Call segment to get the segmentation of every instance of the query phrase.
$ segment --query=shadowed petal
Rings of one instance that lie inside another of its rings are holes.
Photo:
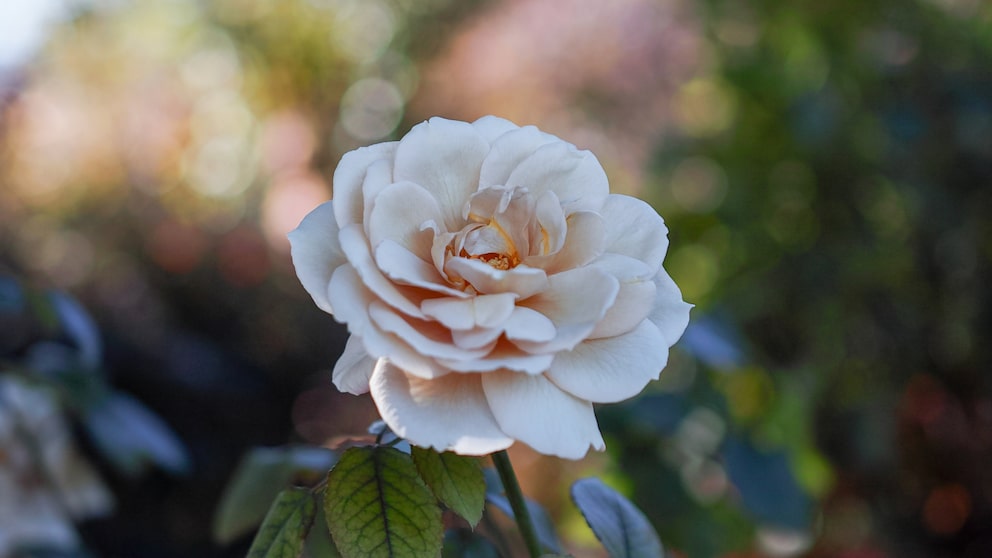
[[[585,456],[590,447],[597,450],[605,450],[605,444],[600,433],[591,403],[577,398],[563,391],[542,375],[531,375],[502,371],[481,375],[483,391],[500,429],[508,435],[529,445],[540,453],[571,459],[579,459]]]
[[[449,451],[470,455],[483,455],[506,449],[514,440],[502,432],[491,412],[482,390],[479,375],[453,374],[432,381],[409,376],[388,361],[382,359],[376,367],[370,383],[372,396],[385,422],[399,436],[420,447],[432,447],[439,451]]]
[[[335,219],[333,202],[327,201],[310,212],[295,230],[287,234],[291,245],[291,256],[299,279],[318,307],[327,312],[333,314],[333,309],[328,296],[328,285],[335,270],[347,261],[339,241],[339,228]]]
[[[332,380],[335,386],[341,391],[357,395],[369,392],[369,382],[377,359],[371,358],[365,350],[361,339],[353,334],[348,340],[344,351],[335,364],[332,374]]]
[[[649,381],[656,379],[667,362],[668,352],[665,338],[651,320],[644,320],[628,334],[608,338],[584,341],[572,350],[558,353],[547,374],[548,378],[561,388],[579,398],[599,403],[623,401],[640,393]]]
[[[591,339],[615,336],[629,332],[649,315],[654,305],[656,289],[649,266],[637,259],[617,254],[606,254],[591,265],[612,275],[618,279],[620,288],[615,301],[590,335]]]
[[[659,328],[668,346],[674,345],[683,334],[688,324],[690,311],[693,305],[683,301],[681,291],[665,270],[661,269],[654,280],[657,289],[656,302],[648,318]]]

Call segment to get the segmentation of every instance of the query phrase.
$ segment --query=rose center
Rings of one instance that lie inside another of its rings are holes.
[[[490,219],[486,224],[476,223],[467,227],[458,255],[464,257],[481,261],[499,270],[507,270],[517,266],[521,259],[511,237],[494,219]]]

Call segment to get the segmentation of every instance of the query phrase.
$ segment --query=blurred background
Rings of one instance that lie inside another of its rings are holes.
[[[330,175],[344,151],[399,136],[433,114],[468,121],[489,113],[541,128],[597,153],[616,191],[645,198],[664,216],[672,232],[666,267],[697,309],[664,375],[635,400],[598,409],[609,451],[574,464],[516,451],[525,489],[555,516],[565,548],[577,556],[599,556],[594,538],[567,499],[571,480],[598,474],[643,508],[674,556],[705,557],[804,556],[854,558],[992,556],[992,300],[992,5],[981,0],[616,0],[38,0],[0,3],[0,544],[0,557],[243,557],[251,537],[213,537],[212,523],[219,499],[240,458],[253,446],[326,445],[364,430],[376,414],[369,398],[337,394],[329,375],[347,332],[313,305],[293,273],[285,236],[310,209],[331,196]]]

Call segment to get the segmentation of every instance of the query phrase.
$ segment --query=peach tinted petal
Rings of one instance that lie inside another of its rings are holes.
[[[667,360],[668,352],[663,335],[650,320],[643,320],[641,324],[626,334],[614,337],[585,341],[572,350],[558,353],[547,374],[548,378],[564,390],[579,398],[599,403],[623,401],[640,393],[649,381],[657,379]]]
[[[370,383],[372,397],[384,420],[397,435],[420,447],[432,447],[439,451],[451,451],[468,455],[484,455],[505,449],[514,442],[501,430],[490,410],[481,386],[480,375],[454,374],[432,380],[425,380],[405,374],[401,369],[384,359],[376,367]]]
[[[333,313],[332,305],[327,295],[329,282],[335,270],[347,261],[338,239],[339,229],[335,220],[333,202],[325,202],[309,213],[295,230],[291,231],[288,236],[291,246],[291,256],[299,279],[318,307],[329,313]]]
[[[580,459],[592,448],[598,450],[605,449],[605,444],[600,433],[591,403],[573,396],[563,391],[542,375],[530,375],[501,371],[480,376],[486,399],[500,429],[512,438],[522,441],[541,453],[571,459]]]

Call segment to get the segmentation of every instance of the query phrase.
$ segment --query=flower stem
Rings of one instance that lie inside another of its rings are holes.
[[[531,558],[537,558],[541,555],[541,551],[532,520],[507,452],[503,450],[492,454],[492,458],[504,488],[505,493],[509,501],[519,530],[529,551]]]

